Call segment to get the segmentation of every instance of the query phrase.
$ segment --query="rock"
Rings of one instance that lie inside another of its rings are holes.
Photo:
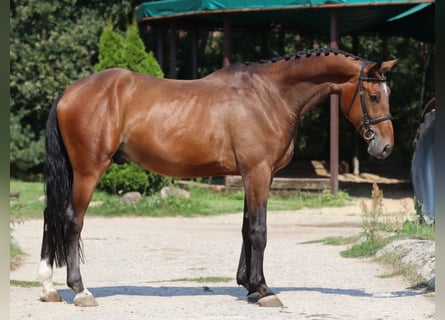
[[[162,199],[166,199],[170,197],[176,197],[180,198],[189,199],[190,197],[190,193],[187,191],[186,190],[174,187],[170,187],[166,186],[167,187],[163,187],[160,192],[160,195]]]
[[[428,282],[428,288],[431,290],[435,290],[435,276],[431,278]]]
[[[89,206],[90,207],[100,207],[103,203],[103,201],[90,201]]]
[[[434,289],[435,285],[435,242],[431,240],[415,239],[403,239],[401,240],[397,240],[387,245],[376,253],[377,258],[389,253],[393,253],[400,256],[402,264],[414,266],[417,274],[427,282],[429,287]]]
[[[141,193],[137,192],[126,192],[128,193],[124,193],[121,198],[121,201],[126,204],[134,204],[138,203],[141,199],[142,197]]]

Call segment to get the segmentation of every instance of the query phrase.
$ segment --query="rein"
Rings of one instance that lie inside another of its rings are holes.
[[[362,81],[385,82],[387,77],[377,78],[379,77],[364,77],[363,75],[365,67],[372,62],[365,61],[362,66],[360,72],[359,81],[355,91],[352,99],[349,105],[348,110],[346,114],[346,118],[349,118],[350,111],[359,91],[360,94],[360,100],[362,109],[363,117],[363,122],[357,129],[358,132],[363,126],[365,130],[363,135],[364,139],[368,140],[372,140],[375,136],[375,132],[370,125],[384,121],[393,119],[392,115],[388,114],[374,119],[371,119],[367,110],[363,88]]]

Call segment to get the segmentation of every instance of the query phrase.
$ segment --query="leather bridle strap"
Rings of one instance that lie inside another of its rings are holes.
[[[357,129],[358,132],[364,126],[364,132],[363,136],[366,140],[370,140],[374,138],[375,132],[370,125],[384,121],[393,119],[392,115],[388,114],[377,118],[371,119],[367,110],[365,98],[365,93],[363,90],[363,81],[384,82],[386,81],[386,77],[379,78],[377,77],[363,77],[364,70],[367,65],[371,63],[370,61],[365,61],[361,68],[359,77],[359,81],[347,110],[346,116],[349,120],[349,114],[352,108],[354,102],[358,93],[360,93],[360,100],[362,109],[363,117],[363,122]]]

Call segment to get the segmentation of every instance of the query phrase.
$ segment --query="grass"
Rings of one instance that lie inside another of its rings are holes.
[[[10,282],[10,286],[21,287],[29,288],[36,287],[40,287],[41,285],[41,283],[37,281],[32,281],[16,280],[12,280],[11,278]]]
[[[347,250],[341,252],[341,256],[354,258],[361,257],[368,257],[373,256],[382,248],[389,243],[397,239],[408,238],[418,238],[434,240],[434,227],[423,224],[419,224],[417,218],[413,221],[407,220],[402,224],[397,217],[402,216],[406,216],[406,212],[398,213],[388,213],[383,210],[383,191],[378,188],[377,184],[374,184],[371,196],[371,207],[367,206],[363,200],[361,204],[363,227],[363,233],[366,240],[356,244]],[[392,236],[384,236],[389,233]],[[406,208],[403,210],[410,210]],[[392,216],[396,218],[391,219]]]
[[[10,198],[10,212],[12,220],[20,220],[26,218],[43,218],[44,203],[38,200],[38,197],[43,195],[44,193],[43,183],[33,182],[27,182],[16,180],[10,180],[10,191],[19,191],[20,193],[19,198]]]
[[[22,259],[24,255],[25,254],[12,238],[11,237],[10,246],[10,270],[14,270],[19,266],[20,266]]]
[[[189,217],[241,212],[243,211],[244,195],[242,191],[218,193],[200,187],[192,187],[188,190],[192,193],[190,199],[174,198],[162,199],[159,195],[145,196],[136,204],[123,204],[118,196],[108,194],[97,190],[93,196],[92,201],[100,201],[104,203],[100,206],[88,208],[88,215],[102,216],[106,217],[119,216],[185,216]],[[274,194],[269,197],[268,210],[296,210],[306,207],[310,208],[332,206],[344,206],[351,200],[347,193],[340,192],[335,197],[328,192],[318,193],[289,192],[280,194]],[[29,218],[43,218],[44,203],[36,199],[43,194],[43,183],[25,182],[11,179],[10,186],[10,191],[20,191],[20,197],[10,200],[11,217],[13,221]]]
[[[349,244],[356,243],[359,237],[360,236],[344,237],[337,237],[331,236],[321,239],[304,242],[301,244],[308,244],[321,243],[327,245],[331,245],[336,246],[345,245]]]
[[[396,254],[392,253],[388,253],[377,259],[379,261],[391,267],[391,271],[383,274],[378,277],[383,278],[390,278],[398,276],[401,276],[407,279],[411,283],[416,284],[416,286],[421,285],[426,287],[427,285],[422,277],[416,272],[416,269],[413,265],[401,263],[401,258]]]
[[[339,245],[354,244],[349,248],[340,252],[341,257],[352,258],[373,257],[382,248],[391,242],[398,239],[411,238],[434,240],[435,236],[434,227],[429,225],[419,223],[418,219],[407,220],[402,223],[398,221],[398,217],[406,217],[408,212],[402,212],[388,213],[383,210],[383,192],[375,183],[371,195],[371,206],[367,206],[365,202],[361,203],[363,231],[361,236],[351,237],[328,237],[323,239],[307,242],[305,243],[321,243],[331,245]],[[394,253],[388,253],[377,259],[377,260],[390,267],[391,271],[380,276],[386,278],[397,276],[402,276],[417,287],[427,287],[427,285],[420,275],[416,273],[416,268],[411,265],[403,263],[401,257]],[[411,215],[415,218],[415,212]],[[403,210],[410,210],[406,208]]]

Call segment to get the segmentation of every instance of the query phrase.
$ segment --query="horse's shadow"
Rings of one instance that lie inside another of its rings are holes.
[[[192,296],[217,295],[222,295],[231,296],[238,300],[245,300],[247,291],[242,287],[226,287],[216,286],[212,287],[194,286],[142,286],[112,286],[89,288],[90,292],[97,298],[108,297],[120,295],[125,296],[169,297]],[[272,288],[277,294],[285,292],[317,292],[330,295],[340,295],[353,297],[370,298],[393,298],[410,296],[423,295],[422,291],[409,288],[404,290],[380,294],[367,293],[365,290],[357,289],[323,288],[321,287],[277,287]],[[73,303],[74,297],[74,293],[70,288],[57,291],[67,303]]]

